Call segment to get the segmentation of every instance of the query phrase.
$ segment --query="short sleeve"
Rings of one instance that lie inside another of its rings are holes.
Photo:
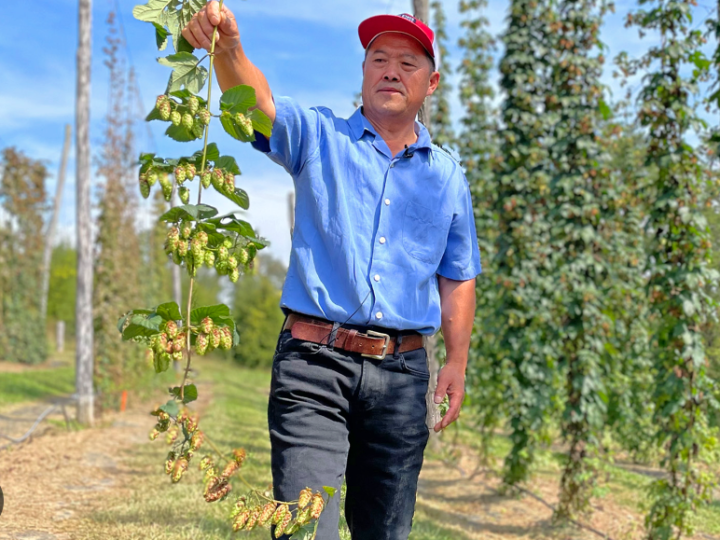
[[[463,173],[458,166],[456,174],[460,174],[456,198],[455,207],[449,232],[447,246],[439,266],[437,273],[442,276],[457,281],[464,281],[473,279],[482,272],[472,202],[469,187]]]
[[[320,123],[319,112],[315,109],[303,109],[294,99],[287,97],[273,97],[276,109],[276,117],[273,125],[271,137],[268,139],[256,133],[256,141],[252,143],[253,147],[267,154],[272,160],[281,165],[293,176],[297,175],[304,165],[313,154],[319,150],[319,139]]]

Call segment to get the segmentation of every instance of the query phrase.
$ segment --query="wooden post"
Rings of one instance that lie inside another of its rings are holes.
[[[56,352],[60,353],[64,352],[65,330],[65,321],[60,320],[56,322]]]
[[[67,160],[70,148],[71,136],[71,127],[68,123],[65,127],[65,135],[64,142],[58,174],[57,181],[53,212],[45,238],[45,243],[43,256],[42,277],[41,315],[43,321],[46,321],[49,286],[50,267],[54,236],[58,218],[60,212],[63,188],[64,188]]]
[[[76,318],[76,377],[77,419],[80,424],[92,426],[94,422],[93,369],[93,315],[92,311],[93,289],[93,271],[90,190],[90,152],[89,129],[90,104],[92,0],[79,0],[76,99],[76,189],[77,269]]]
[[[413,0],[413,13],[416,18],[429,25],[430,16],[429,11],[429,0]],[[430,129],[430,124],[432,101],[432,97],[427,97],[423,105],[418,114],[418,121],[422,123],[426,128]]]

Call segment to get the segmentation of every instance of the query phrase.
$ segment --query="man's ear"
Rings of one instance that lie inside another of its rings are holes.
[[[430,84],[426,96],[432,95],[436,90],[439,84],[441,76],[439,72],[436,71],[431,74],[430,79]]]

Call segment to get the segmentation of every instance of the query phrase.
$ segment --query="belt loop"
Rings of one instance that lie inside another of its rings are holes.
[[[400,347],[402,343],[403,336],[402,333],[398,333],[395,339],[395,349],[393,355],[393,359],[398,359],[400,354]]]
[[[334,344],[336,340],[337,335],[337,331],[341,325],[337,322],[333,322],[333,326],[331,331],[329,335],[327,348],[331,351],[334,350]]]

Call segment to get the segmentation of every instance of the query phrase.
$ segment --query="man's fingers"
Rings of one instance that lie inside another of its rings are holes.
[[[214,31],[214,27],[209,21],[207,16],[198,16],[195,20],[196,20],[203,33],[207,36],[212,36]]]
[[[232,33],[236,31],[236,22],[233,13],[225,6],[223,6],[222,13],[221,17],[222,19],[219,25],[220,30],[226,33]]]
[[[443,400],[447,392],[449,386],[449,382],[443,377],[439,377],[436,389],[434,393],[434,400],[435,404],[440,404]]]
[[[192,47],[197,49],[202,47],[198,43],[190,29],[189,23],[182,31],[182,36],[189,42]]]
[[[195,41],[197,45],[193,45],[197,48],[202,48],[208,50],[211,48],[211,40],[204,32],[197,19],[193,18],[186,28],[191,32]]]
[[[211,25],[218,26],[222,21],[221,12],[220,14],[219,3],[216,1],[212,1],[207,4],[206,9],[207,17]]]
[[[434,427],[434,431],[438,432],[445,428],[455,421],[458,418],[464,395],[464,392],[459,395],[455,394],[450,394],[449,401],[450,399],[450,406],[447,412],[441,420]]]

